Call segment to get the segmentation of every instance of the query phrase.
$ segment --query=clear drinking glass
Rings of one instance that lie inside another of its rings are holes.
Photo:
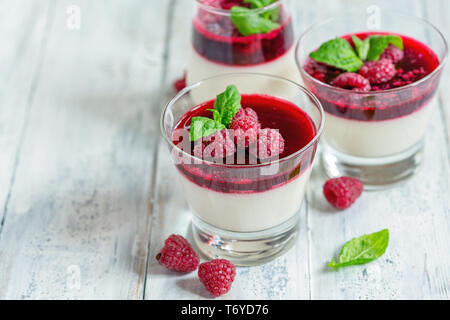
[[[216,1],[200,0],[195,0],[192,22],[190,54],[187,70],[187,85],[192,84],[209,77],[228,73],[267,73],[287,78],[297,82],[301,79],[296,69],[294,56],[295,38],[289,0],[279,0],[266,7],[256,10],[259,15],[277,15],[274,19],[281,27],[264,34],[256,34],[244,36],[235,28],[232,22],[229,8],[218,8],[213,6]]]
[[[447,44],[443,36],[433,25],[419,18],[381,10],[379,29],[368,28],[366,12],[354,12],[345,16],[332,18],[312,27],[303,34],[298,41],[296,51],[297,64],[305,85],[321,102],[325,110],[326,120],[323,143],[322,164],[328,176],[333,177],[349,175],[356,177],[363,181],[366,189],[377,189],[398,183],[412,176],[418,169],[423,160],[424,138],[432,112],[431,101],[437,90],[442,70],[447,59]],[[398,34],[417,41],[426,48],[434,52],[440,64],[433,72],[420,80],[404,86],[381,91],[357,92],[335,87],[318,80],[305,71],[304,67],[310,53],[318,48],[323,43],[336,37],[365,32],[386,33]]]
[[[260,74],[230,74],[209,78],[184,89],[168,103],[162,115],[161,122],[162,132],[168,145],[182,185],[185,197],[192,211],[193,236],[198,247],[206,256],[226,258],[238,265],[255,265],[264,263],[282,254],[293,245],[297,237],[300,211],[307,183],[309,179],[317,147],[324,123],[323,110],[318,100],[302,86],[283,78]],[[242,165],[216,163],[194,157],[174,144],[173,139],[180,118],[193,108],[204,102],[215,98],[216,94],[223,91],[223,83],[233,84],[241,81],[252,85],[239,88],[241,94],[255,94],[287,101],[304,111],[312,124],[315,132],[313,139],[301,149],[286,157],[262,164]],[[274,85],[272,90],[264,85],[269,81]]]

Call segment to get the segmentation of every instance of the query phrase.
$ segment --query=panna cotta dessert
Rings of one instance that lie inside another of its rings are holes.
[[[323,110],[318,100],[303,87],[286,79],[260,74],[232,74],[213,77],[183,89],[167,106],[162,116],[162,128],[178,173],[184,196],[192,212],[193,237],[200,249],[208,256],[226,258],[240,265],[255,265],[271,260],[292,246],[297,236],[301,207],[324,122]],[[233,83],[241,81],[253,83],[256,89],[242,89]],[[198,97],[205,94],[205,88],[215,88],[204,101],[199,101]],[[287,87],[282,91],[263,87],[267,81],[273,81],[274,88]]]
[[[205,126],[203,119],[213,120],[213,110],[217,110],[217,99],[207,101],[191,109],[181,118],[176,127],[173,143],[181,149],[190,151],[192,156],[205,161],[201,163],[181,163],[177,165],[187,201],[200,219],[213,226],[225,230],[240,232],[251,232],[264,230],[282,224],[296,214],[300,208],[311,171],[314,149],[304,155],[299,162],[280,164],[268,169],[266,173],[257,166],[272,160],[278,160],[291,156],[309,144],[317,134],[317,129],[308,115],[289,101],[270,96],[257,94],[251,95],[244,94],[239,98],[241,107],[228,126],[218,126],[218,131],[209,131],[193,142],[192,135],[196,130],[195,121],[201,126]],[[240,96],[235,86],[229,86],[224,94]],[[190,132],[190,139],[187,144],[181,132]],[[225,164],[225,167],[218,167],[217,164]]]
[[[321,155],[321,164],[328,177],[352,176],[362,181],[366,190],[374,190],[396,185],[413,176],[421,166],[424,159],[425,136],[433,113],[433,103],[430,103],[435,96],[448,54],[447,43],[441,32],[428,22],[419,18],[384,10],[380,11],[380,19],[361,10],[353,10],[310,27],[298,40],[296,50],[296,61],[305,85],[321,102],[325,111],[326,119]]]
[[[427,45],[407,36],[384,32],[366,32],[347,35],[327,41],[309,55],[303,66],[305,82],[321,101],[325,111],[327,122],[324,133],[327,144],[339,151],[349,155],[366,158],[391,156],[402,152],[421,142],[425,134],[431,115],[432,109],[429,103],[439,85],[437,79],[427,82],[421,81],[432,73],[440,64],[438,57]],[[345,55],[345,61],[337,57]]]
[[[189,85],[212,76],[230,73],[262,73],[280,76],[298,82],[301,78],[296,70],[294,54],[294,35],[291,16],[285,0],[250,1],[244,0],[196,0],[194,16],[192,22],[192,30],[191,51],[187,71],[187,84]],[[236,86],[241,87],[249,84],[236,82]]]

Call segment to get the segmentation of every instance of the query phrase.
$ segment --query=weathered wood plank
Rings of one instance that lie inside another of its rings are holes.
[[[373,193],[366,193],[356,205],[346,212],[337,213],[332,210],[323,198],[321,190],[325,178],[317,166],[314,172],[308,197],[309,208],[302,213],[302,232],[296,248],[273,262],[261,267],[239,268],[235,284],[225,299],[322,299],[429,298],[448,298],[448,258],[442,259],[443,252],[448,251],[448,203],[446,199],[450,187],[448,181],[449,168],[445,160],[445,150],[439,147],[445,142],[442,125],[432,127],[428,137],[427,160],[420,174],[400,188]],[[166,237],[172,233],[182,234],[190,238],[190,214],[180,188],[176,182],[176,173],[170,162],[166,146],[161,141],[158,161],[155,212],[153,224],[146,297],[150,299],[201,299],[209,297],[194,274],[181,276],[166,271],[156,263],[152,255],[157,253]],[[335,272],[329,271],[325,265],[337,252],[344,242],[355,236],[379,230],[388,226],[391,231],[391,243],[387,253],[382,259],[369,265]],[[339,1],[319,1],[318,5],[311,6],[301,2],[294,2],[297,19],[297,31],[302,31],[308,26],[325,18],[347,10],[349,6],[363,8],[373,3],[366,1],[343,0]],[[167,87],[185,69],[185,53],[189,45],[189,39],[174,36],[171,45]],[[403,12],[421,14],[422,6],[420,1],[397,1],[394,8],[391,1],[378,1],[381,8],[397,9]],[[189,4],[177,2],[173,27],[177,30],[186,30],[190,28],[188,19],[183,18]],[[440,121],[441,115],[438,109],[434,115],[433,121]]]
[[[14,185],[6,212],[0,247],[0,298],[49,298],[54,299],[83,298],[143,299],[151,212],[149,208],[154,154],[158,129],[152,110],[159,97],[161,68],[168,3],[142,0],[126,1],[94,1],[80,0],[52,2],[56,5],[36,92],[31,104],[29,123],[25,133]],[[81,9],[81,30],[67,29],[67,7],[75,4]]]

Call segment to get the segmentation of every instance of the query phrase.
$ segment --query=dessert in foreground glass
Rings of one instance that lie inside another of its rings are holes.
[[[349,16],[331,19],[308,30],[299,39],[296,51],[297,62],[306,87],[319,98],[324,108],[326,116],[326,124],[324,132],[324,149],[322,155],[322,164],[327,174],[331,177],[350,175],[360,179],[364,184],[366,189],[377,189],[400,182],[412,176],[420,167],[423,157],[425,135],[432,112],[431,101],[437,90],[442,70],[447,57],[447,45],[440,32],[427,22],[418,18],[387,12],[382,12],[381,30],[367,30],[364,14],[353,14]]]
[[[232,1],[222,0],[195,0],[192,27],[191,52],[187,72],[187,85],[192,84],[212,76],[229,73],[263,73],[276,75],[296,81],[301,79],[296,69],[294,55],[295,40],[288,0],[276,0],[254,1],[236,0]],[[240,87],[240,82],[234,84]]]
[[[323,111],[317,99],[301,86],[286,79],[260,74],[231,74],[211,78],[184,89],[168,104],[162,116],[162,130],[171,151],[171,155],[177,169],[185,197],[192,211],[193,236],[199,249],[208,256],[225,258],[239,265],[255,265],[264,263],[282,254],[294,244],[298,233],[300,210],[311,171],[317,146],[323,125]],[[269,80],[288,89],[283,93],[257,90],[259,84]],[[253,82],[251,92],[233,84],[241,81]],[[196,98],[204,95],[203,85],[212,88],[217,85],[207,98]],[[229,84],[225,87],[221,86],[224,82]]]

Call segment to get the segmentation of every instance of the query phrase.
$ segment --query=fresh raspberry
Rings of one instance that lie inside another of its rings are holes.
[[[285,146],[285,142],[282,136],[277,129],[260,129],[259,132],[258,140],[256,144],[250,148],[250,153],[255,157],[263,161],[272,158],[276,157],[283,153]]]
[[[203,283],[205,287],[213,296],[218,297],[222,295],[227,293],[230,289],[233,282],[235,278],[236,272],[236,267],[232,263],[227,260],[223,259],[218,259],[200,264],[198,272],[199,279]]]
[[[341,177],[328,180],[323,187],[323,193],[326,198],[331,204],[337,208],[342,210],[347,208],[351,206],[361,195],[363,191],[363,185],[361,181],[355,178],[351,177]]]
[[[325,82],[326,83],[328,70],[327,65],[318,62],[310,58],[308,58],[303,68],[310,75],[320,81]]]
[[[170,270],[181,272],[190,272],[196,270],[199,264],[200,259],[187,240],[182,236],[173,234],[165,240],[165,244],[160,253],[156,257],[159,263],[160,264]]]
[[[258,121],[251,117],[245,117],[236,118],[236,116],[233,120],[230,126],[230,130],[233,130],[236,145],[241,148],[248,148],[250,144],[252,144],[256,142],[258,138],[258,134],[261,127]]]
[[[388,45],[388,46],[382,54],[381,53],[380,59],[386,59],[390,60],[393,64],[396,64],[401,61],[404,57],[404,51],[397,47],[391,44]]]
[[[382,59],[370,62],[366,62],[359,70],[359,74],[369,80],[370,84],[377,84],[384,83],[390,81],[394,77],[396,73],[396,69],[394,65],[390,60],[386,59]]]
[[[204,159],[220,160],[234,155],[236,149],[233,140],[230,135],[229,131],[224,129],[225,130],[218,131],[211,135],[202,139],[194,148],[194,155],[199,158]]]
[[[346,72],[341,74],[332,81],[333,86],[351,90],[356,91],[366,92],[371,90],[371,86],[369,80],[368,80],[359,74],[350,72]]]
[[[179,92],[186,87],[186,73],[184,73],[183,77],[176,80],[173,85],[176,91]]]
[[[251,108],[241,108],[236,114],[233,119],[233,120],[237,120],[243,118],[250,118],[256,121],[258,121],[258,116],[256,112]]]

